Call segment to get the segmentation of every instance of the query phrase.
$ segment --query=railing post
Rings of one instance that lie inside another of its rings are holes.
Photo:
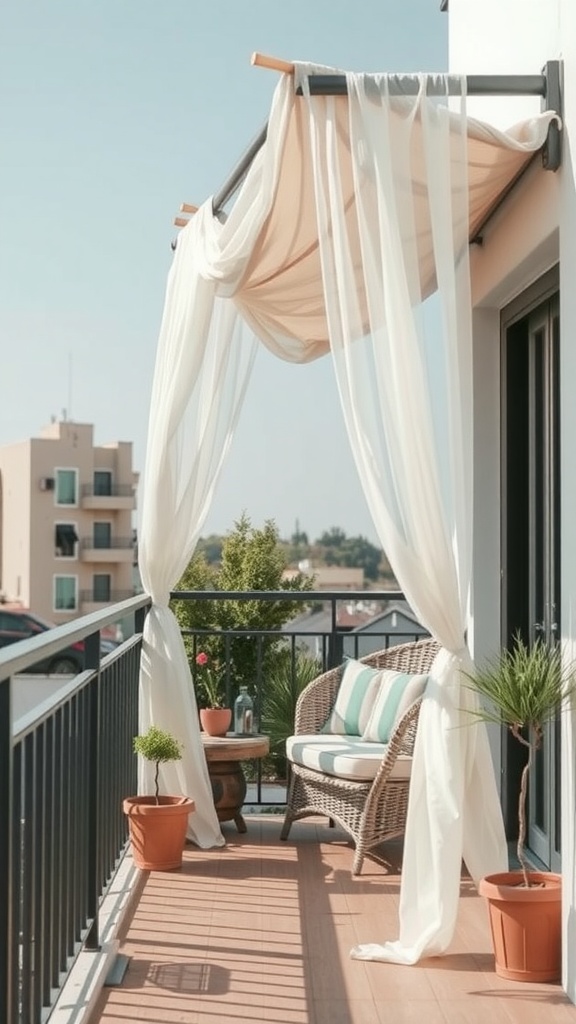
[[[12,877],[12,841],[13,819],[12,807],[13,799],[12,787],[13,781],[13,750],[11,700],[11,678],[0,680],[0,875],[0,885],[2,889],[0,899],[0,1020],[10,1024],[15,1020],[14,1006],[12,950],[13,952],[11,883]]]
[[[84,665],[85,669],[98,669],[100,665],[100,632],[99,630],[87,636],[85,640],[84,661]]]
[[[91,922],[84,946],[90,950],[99,950],[99,926],[98,917],[99,897],[100,829],[99,754],[99,677],[97,676],[89,683],[89,725],[88,732],[89,756],[88,791],[89,795],[88,816],[88,829],[87,896],[87,914]]]
[[[328,669],[334,668],[341,664],[343,657],[343,635],[337,628],[337,614],[336,599],[331,597],[331,633],[329,638],[328,651]]]
[[[150,606],[145,606],[136,610],[135,615],[135,633],[142,633],[146,616]]]

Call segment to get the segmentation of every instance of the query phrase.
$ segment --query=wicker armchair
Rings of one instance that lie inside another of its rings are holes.
[[[287,799],[287,807],[280,839],[287,839],[293,821],[314,814],[323,814],[338,822],[351,837],[356,847],[352,873],[359,875],[366,852],[382,843],[404,833],[408,803],[409,779],[389,779],[399,754],[412,755],[421,701],[417,700],[406,711],[391,737],[386,752],[372,781],[350,781],[291,763],[291,776]],[[319,733],[327,719],[335,700],[343,670],[339,667],[323,674],[309,684],[298,698],[294,735]],[[410,673],[427,673],[439,648],[435,640],[427,639],[396,646],[359,659],[369,666]]]

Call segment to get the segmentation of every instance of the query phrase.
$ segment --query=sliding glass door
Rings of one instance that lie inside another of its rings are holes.
[[[539,638],[553,644],[558,640],[560,606],[559,381],[559,307],[556,276],[553,272],[541,281],[537,294],[524,296],[503,316],[503,570],[503,643],[510,643],[517,633],[529,644]],[[558,723],[552,723],[547,730],[530,779],[528,845],[547,866],[558,869],[560,856],[560,732]],[[505,811],[512,830],[515,812],[512,799],[524,755],[516,742],[505,736],[503,756],[506,790],[509,798]]]

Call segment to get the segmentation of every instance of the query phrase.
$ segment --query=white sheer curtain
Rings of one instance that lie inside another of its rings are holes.
[[[253,339],[248,337],[232,303],[215,297],[214,285],[192,272],[194,238],[192,232],[182,237],[171,272],[165,314],[161,330],[150,417],[142,523],[139,548],[142,581],[153,602],[145,623],[140,685],[140,728],[144,731],[153,723],[175,734],[184,743],[183,761],[160,766],[162,792],[187,794],[195,800],[195,810],[190,816],[188,834],[201,848],[223,843],[214,807],[201,741],[195,696],[188,663],[178,624],[168,605],[170,592],[188,563],[205,519],[220,469],[228,449],[244,394],[255,351]],[[149,765],[141,763],[140,791],[150,792],[152,781]],[[187,321],[190,308],[195,310],[193,342]]]
[[[464,709],[474,700],[459,673],[471,669],[465,638],[470,582],[472,526],[472,437],[471,314],[468,259],[467,144],[464,85],[459,119],[449,115],[446,106],[426,97],[426,77],[420,77],[416,96],[397,96],[401,82],[387,77],[348,75],[349,131],[355,206],[350,216],[348,170],[340,155],[333,98],[309,100],[311,139],[324,286],[331,347],[348,432],[366,497],[381,541],[408,602],[445,649],[437,659],[421,715],[414,758],[402,877],[399,941],[362,945],[353,950],[354,957],[413,963],[422,956],[444,952],[451,940],[456,922],[462,855],[474,878],[507,867],[506,843],[486,732]],[[422,278],[419,248],[422,237],[431,240],[442,316],[441,338],[428,338],[423,328],[422,305],[426,283]],[[426,214],[416,224],[415,211],[425,197]],[[358,275],[360,267],[366,304],[359,302]]]
[[[200,735],[195,694],[181,634],[169,604],[169,595],[190,559],[209,510],[217,480],[232,439],[255,355],[255,340],[245,321],[255,321],[243,307],[243,286],[246,270],[274,199],[288,121],[294,98],[290,82],[284,82],[274,96],[268,134],[270,144],[261,150],[229,216],[214,218],[210,198],[180,235],[169,277],[157,354],[150,410],[139,548],[139,565],[143,586],[152,598],[152,607],[146,619],[140,677],[140,728],[143,732],[153,723],[174,733],[184,743],[183,761],[160,766],[160,780],[163,792],[182,792],[195,800],[195,811],[190,815],[188,836],[203,848],[223,843],[215,811]],[[152,792],[152,772],[148,764],[140,764],[140,791]]]

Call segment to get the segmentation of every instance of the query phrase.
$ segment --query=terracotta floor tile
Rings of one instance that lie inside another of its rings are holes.
[[[351,963],[363,963],[368,972],[369,985],[376,1001],[403,1002],[409,1000],[415,1002],[430,1001],[436,998],[426,972],[419,964],[412,967],[372,961],[351,961]]]
[[[504,1006],[508,1015],[508,1021],[517,1024],[543,1024],[553,1020],[557,1024],[576,1024],[576,1007],[569,1001],[559,985],[534,985],[518,982],[511,982],[492,976],[489,992],[493,999]]]
[[[439,1004],[434,1000],[419,1000],[415,1001],[407,1000],[390,1002],[389,1000],[375,1001],[378,1024],[446,1024],[446,1019]]]
[[[460,998],[472,992],[477,993],[489,987],[490,983],[489,976],[479,971],[475,958],[469,953],[460,953],[454,952],[442,957],[435,958],[421,962],[434,994],[440,1003],[446,1000]]]
[[[511,1024],[505,1004],[501,1001],[492,999],[483,994],[468,997],[446,1000],[439,1004],[443,1012],[446,1024]],[[549,1017],[542,1017],[539,1024],[549,1024]]]
[[[362,1000],[371,992],[365,965],[360,961],[355,961],[352,970],[348,970],[348,963],[343,957],[337,956],[314,961],[310,974],[312,986],[312,994],[315,1001],[333,1000],[338,1003],[347,1000]]]
[[[366,999],[353,999],[344,1001],[333,999],[323,999],[314,1001],[313,1014],[314,1024],[382,1024],[377,1009],[372,1000]]]
[[[187,847],[182,872],[150,873],[121,949],[131,960],[122,986],[104,989],[90,1024],[126,1024],[141,1021],[145,1024],[576,1024],[576,1008],[569,1003],[558,986],[530,986],[502,981],[494,974],[486,908],[469,881],[463,879],[457,929],[449,955],[409,967],[350,959],[350,949],[359,942],[380,942],[398,937],[399,868],[402,844],[388,844],[377,859],[367,857],[360,877],[351,876],[353,848],[339,829],[330,829],[322,819],[296,822],[286,843],[279,840],[282,817],[250,817],[245,836],[225,826],[227,846],[209,852]]]

